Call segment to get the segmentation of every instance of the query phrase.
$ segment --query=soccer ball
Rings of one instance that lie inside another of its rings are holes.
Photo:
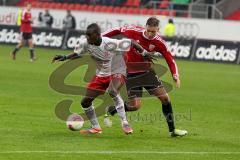
[[[72,113],[74,114],[71,114],[68,118],[66,122],[67,128],[73,131],[79,131],[82,127],[84,123],[84,119],[78,114],[76,113]]]

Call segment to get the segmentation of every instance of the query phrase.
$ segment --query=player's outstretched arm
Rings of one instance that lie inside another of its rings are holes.
[[[145,56],[143,57],[149,60],[152,61],[153,59],[156,60],[154,56],[155,52],[150,52],[146,51],[143,47],[134,40],[131,40],[132,47],[134,47],[139,53],[140,54],[143,56]]]
[[[81,56],[80,55],[76,53],[71,53],[73,54],[63,55],[57,55],[53,57],[52,62],[53,63],[56,61],[64,61],[69,59],[73,60],[71,59],[81,58]]]

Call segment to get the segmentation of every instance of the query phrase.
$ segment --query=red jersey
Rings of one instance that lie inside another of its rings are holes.
[[[174,78],[176,78],[179,76],[177,66],[174,60],[170,51],[168,50],[164,40],[161,38],[159,32],[153,39],[149,39],[144,35],[145,30],[143,27],[135,26],[126,26],[122,27],[114,28],[110,30],[103,33],[102,36],[112,37],[113,36],[120,35],[120,34],[126,37],[134,40],[140,44],[144,49],[150,52],[158,52],[162,54],[166,61]],[[132,47],[130,51],[125,54],[125,58],[127,67],[127,72],[130,73],[146,72],[151,66],[151,62],[148,61],[143,58],[143,56],[136,52],[138,51]]]
[[[31,20],[32,16],[30,11],[29,13],[27,10],[25,10],[22,12],[21,21],[20,32],[31,33],[32,31]]]

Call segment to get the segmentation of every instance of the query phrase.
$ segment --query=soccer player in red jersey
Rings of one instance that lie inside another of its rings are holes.
[[[143,87],[152,95],[156,96],[160,100],[162,104],[162,110],[167,122],[170,134],[172,137],[179,136],[183,136],[187,135],[187,131],[183,130],[175,129],[173,113],[172,106],[170,98],[163,85],[161,81],[156,74],[152,66],[151,61],[144,59],[142,55],[137,54],[136,50],[133,48],[125,54],[125,59],[127,67],[127,79],[126,84],[128,92],[129,102],[125,104],[125,111],[134,111],[139,109],[141,104],[141,100]],[[112,29],[101,34],[104,36],[110,37],[118,35],[122,35],[128,38],[133,39],[139,43],[144,49],[150,52],[155,52],[153,56],[160,56],[160,54],[164,57],[170,69],[172,76],[177,88],[181,87],[180,86],[180,81],[177,66],[173,58],[164,41],[161,37],[159,33],[159,21],[156,17],[151,17],[147,20],[145,28],[137,26],[126,26]],[[138,78],[137,82],[141,81],[146,82],[152,82],[155,84],[150,86],[148,84],[135,87],[131,87],[129,80],[133,78]],[[107,109],[107,113],[105,117],[105,123],[107,126],[109,115],[113,115],[117,112],[114,106],[109,106]]]
[[[27,3],[26,8],[23,10],[21,18],[20,33],[21,31],[21,40],[17,46],[15,48],[11,54],[12,54],[12,59],[15,60],[16,58],[16,54],[24,44],[25,41],[27,41],[29,46],[30,56],[30,61],[33,62],[36,58],[34,54],[34,47],[32,37],[32,27],[31,23],[32,23],[31,4],[29,3]]]

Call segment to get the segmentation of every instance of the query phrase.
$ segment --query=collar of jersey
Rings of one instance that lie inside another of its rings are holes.
[[[156,36],[151,39],[148,38],[145,34],[146,30],[143,30],[142,33],[143,37],[149,40],[152,40],[156,38],[157,36],[157,34],[155,35]]]

